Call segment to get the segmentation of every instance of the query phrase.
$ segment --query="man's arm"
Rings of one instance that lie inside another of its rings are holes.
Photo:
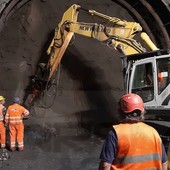
[[[162,170],[168,170],[168,161],[167,161],[163,163],[162,164]]]
[[[111,166],[111,164],[101,161],[99,165],[99,170],[110,170]]]
[[[22,118],[28,118],[30,114],[30,113],[27,109],[22,106],[20,106],[24,109],[23,110]]]
[[[117,141],[117,137],[116,133],[114,129],[112,129],[108,134],[103,145],[103,146],[100,156],[100,161],[101,159],[99,166],[99,170],[110,170],[112,163],[114,160],[116,156],[117,150],[117,145],[118,145]]]
[[[4,119],[5,125],[6,126],[8,126],[9,120],[9,115],[8,111],[9,113],[9,108],[8,108],[5,115],[5,121]]]

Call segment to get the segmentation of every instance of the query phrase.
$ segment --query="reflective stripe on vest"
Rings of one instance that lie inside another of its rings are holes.
[[[22,106],[18,104],[17,105],[16,103],[8,107],[7,112],[5,118],[6,121],[12,124],[16,124],[24,122],[22,121],[24,116],[28,116],[29,115],[29,111]]]
[[[146,155],[142,155],[132,156],[120,157],[116,158],[115,163],[121,163],[119,164],[123,163],[125,164],[132,163],[143,162],[155,160],[160,160],[161,162],[161,158],[159,154],[148,154]]]

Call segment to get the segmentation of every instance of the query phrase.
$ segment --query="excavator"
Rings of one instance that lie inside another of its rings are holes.
[[[161,112],[167,116],[170,112],[170,51],[166,49],[160,49],[155,45],[146,32],[144,32],[142,27],[139,23],[135,22],[130,22],[114,17],[109,16],[98,12],[94,10],[90,10],[83,8],[80,5],[74,4],[66,10],[60,22],[55,30],[53,38],[47,51],[49,58],[47,63],[39,63],[39,69],[42,74],[36,74],[33,79],[34,85],[32,96],[30,103],[33,103],[34,99],[38,97],[44,89],[49,89],[53,81],[62,58],[74,34],[77,34],[91,38],[106,44],[111,47],[120,52],[123,63],[123,71],[125,83],[125,87],[126,93],[135,93],[139,95],[143,99],[145,108],[148,112],[153,113],[160,115]],[[90,16],[97,17],[104,21],[101,23],[94,23],[78,22],[78,16],[80,11],[84,11],[90,15]],[[139,35],[139,41],[137,41],[135,37]]]

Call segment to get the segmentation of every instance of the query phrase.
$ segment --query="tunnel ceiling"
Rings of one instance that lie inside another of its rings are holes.
[[[169,37],[170,31],[170,25],[169,21],[170,13],[169,15],[170,5],[170,1],[168,0],[160,0],[155,3],[154,1],[141,0],[135,1],[137,0],[127,0],[129,1],[123,0],[111,0],[121,5],[122,7],[127,9],[135,18],[137,21],[141,23],[145,31],[146,29],[147,33],[149,33],[151,37],[156,39],[158,44],[160,48],[169,48],[170,41]],[[17,11],[22,8],[25,4],[30,3],[31,3],[31,0],[2,0],[0,4],[0,32],[3,28],[5,23],[10,16]],[[38,0],[44,3],[49,3],[45,0]],[[77,3],[79,1],[73,1],[73,3]]]
[[[145,31],[149,34],[152,39],[155,39],[157,44],[159,47],[160,48],[170,48],[170,24],[169,20],[170,16],[169,12],[170,8],[169,3],[170,5],[170,1],[156,1],[158,2],[153,1],[139,0],[138,1],[130,0],[126,1],[122,0],[118,0],[120,1],[116,1],[119,3],[129,11],[137,20],[143,27]]]

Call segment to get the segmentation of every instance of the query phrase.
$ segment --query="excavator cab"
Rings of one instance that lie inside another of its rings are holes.
[[[141,96],[144,102],[145,108],[150,111],[155,112],[163,110],[168,112],[169,109],[170,111],[170,52],[166,50],[159,50],[153,52],[141,54],[136,55],[127,57],[127,62],[128,62],[126,74],[127,84],[126,83],[127,87],[129,93],[135,93]]]

